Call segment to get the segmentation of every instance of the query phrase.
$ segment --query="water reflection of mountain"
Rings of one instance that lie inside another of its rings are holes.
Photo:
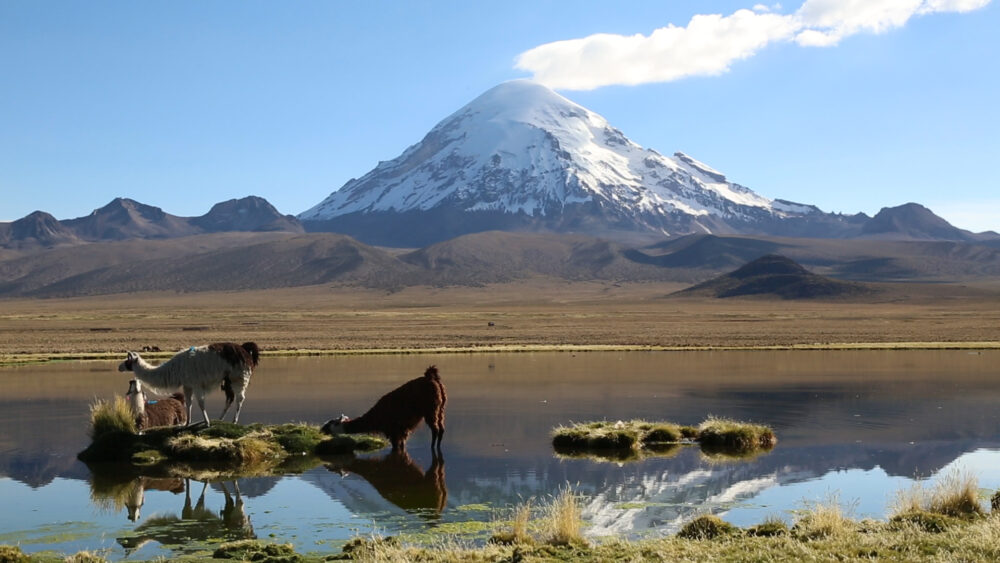
[[[673,532],[683,522],[699,513],[724,511],[767,488],[818,479],[832,471],[851,469],[869,470],[880,468],[890,475],[910,477],[931,475],[962,455],[985,446],[980,440],[907,445],[851,444],[804,447],[778,447],[770,453],[748,461],[717,462],[708,460],[693,446],[668,459],[654,458],[626,464],[549,456],[503,460],[467,457],[458,452],[448,455],[447,496],[449,507],[484,504],[495,507],[514,505],[532,497],[543,499],[569,484],[586,498],[585,513],[591,534],[633,534]],[[407,485],[388,488],[378,480],[345,470],[344,474],[312,471],[301,476],[358,515],[404,515],[409,508],[392,496]],[[380,517],[380,525],[395,526],[406,527],[402,521]],[[375,458],[371,463],[382,464],[384,459]],[[419,482],[411,481],[410,486],[419,487]]]
[[[0,452],[0,476],[5,476],[34,488],[41,487],[49,484],[57,477],[82,480],[87,480],[89,472],[84,464],[76,459],[74,455],[68,455],[48,450],[30,450],[17,450]]]

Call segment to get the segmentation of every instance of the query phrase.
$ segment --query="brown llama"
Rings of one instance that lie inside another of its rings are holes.
[[[137,429],[142,430],[150,427],[165,426],[172,426],[185,424],[187,420],[187,410],[184,404],[184,394],[176,393],[167,398],[156,400],[147,400],[140,381],[134,379],[129,381],[129,388],[126,395],[136,422]]]
[[[422,376],[409,381],[380,398],[366,413],[353,420],[343,414],[340,418],[327,421],[322,428],[322,432],[330,435],[364,433],[379,433],[385,435],[391,443],[393,451],[405,451],[405,442],[421,420],[425,421],[432,433],[431,448],[439,453],[444,432],[445,406],[447,395],[436,366],[431,365]]]

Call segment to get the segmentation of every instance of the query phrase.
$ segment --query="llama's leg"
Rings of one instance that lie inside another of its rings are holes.
[[[197,401],[200,409],[203,415],[203,419],[205,423],[206,427],[210,426],[210,421],[209,416],[205,407],[205,390],[199,390],[199,392],[196,396]]]
[[[193,387],[184,386],[183,390],[185,397],[185,406],[187,410],[187,417],[185,422],[185,426],[190,426],[192,418],[193,402]]]
[[[225,395],[226,400],[224,409],[218,419],[223,420],[230,407],[234,401],[234,393],[230,373],[227,372],[224,377],[221,387]]]
[[[431,447],[433,453],[439,441],[439,431],[438,424],[436,418],[434,414],[429,414],[423,418],[428,428],[430,429],[432,436]]]
[[[234,386],[234,392],[236,399],[236,408],[234,417],[233,422],[237,424],[241,412],[243,403],[245,399],[245,386],[242,382]]]

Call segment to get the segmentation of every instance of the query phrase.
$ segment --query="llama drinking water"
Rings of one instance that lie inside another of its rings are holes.
[[[126,395],[134,417],[139,430],[156,426],[171,426],[185,424],[187,420],[187,409],[185,409],[184,396],[180,393],[175,393],[170,397],[158,400],[147,401],[141,383],[134,379],[129,381],[129,389]]]
[[[365,414],[355,419],[351,419],[345,415],[327,422],[321,429],[326,434],[382,433],[391,441],[393,451],[405,450],[405,442],[423,418],[432,432],[431,448],[440,452],[444,430],[445,406],[447,396],[436,366],[430,366],[425,372],[424,376],[411,380],[380,398]]]
[[[187,408],[187,420],[185,425],[190,424],[193,405],[192,397],[196,398],[206,426],[210,425],[209,417],[204,404],[205,395],[216,386],[221,386],[226,393],[226,405],[219,419],[225,417],[235,397],[236,407],[233,423],[237,422],[245,399],[245,391],[253,371],[259,361],[259,348],[254,342],[248,342],[241,345],[230,343],[216,343],[183,350],[159,366],[152,366],[134,352],[128,352],[126,360],[119,365],[118,371],[130,371],[135,374],[135,378],[150,388],[166,391],[182,387]]]

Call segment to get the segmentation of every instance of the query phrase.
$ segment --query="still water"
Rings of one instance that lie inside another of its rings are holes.
[[[197,542],[253,537],[294,544],[299,552],[336,552],[350,536],[375,533],[428,542],[453,532],[472,542],[488,538],[490,524],[504,509],[532,498],[542,501],[568,486],[583,497],[588,535],[641,537],[674,533],[687,519],[709,512],[744,527],[774,516],[789,520],[808,503],[836,500],[855,518],[884,518],[896,492],[959,468],[976,474],[983,489],[1000,489],[1000,352],[936,351],[865,352],[720,352],[530,353],[483,355],[422,355],[263,359],[249,388],[241,423],[321,422],[342,413],[358,416],[384,393],[436,363],[449,392],[443,461],[432,460],[429,431],[422,426],[408,442],[408,456],[392,456],[386,451],[294,467],[284,476],[236,480],[159,478],[85,465],[74,458],[87,444],[88,407],[94,398],[125,394],[128,376],[116,372],[117,363],[68,363],[0,369],[0,543],[19,544],[25,552],[95,550],[112,559],[146,559],[205,548]],[[696,447],[683,447],[665,456],[624,463],[556,455],[550,446],[549,429],[570,422],[640,418],[696,424],[712,415],[772,425],[780,440],[776,449],[749,460],[725,461],[703,455]],[[220,393],[208,398],[210,413],[219,414],[223,400]]]

